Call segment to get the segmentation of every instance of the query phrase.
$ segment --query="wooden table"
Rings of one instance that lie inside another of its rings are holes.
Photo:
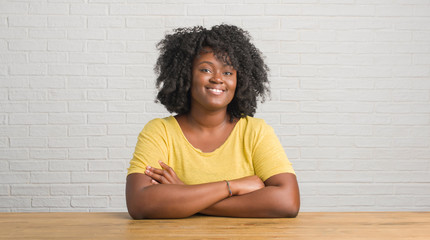
[[[430,239],[430,212],[379,212],[331,213],[308,213],[304,212],[294,219],[267,219],[233,218],[198,216],[182,219],[148,220],[132,220],[127,213],[0,213],[0,239],[164,239],[168,238],[197,239],[267,239],[271,238],[286,239],[388,239]]]

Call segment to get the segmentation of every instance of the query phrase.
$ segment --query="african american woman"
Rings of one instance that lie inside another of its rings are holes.
[[[268,69],[259,50],[251,43],[249,33],[235,26],[222,24],[208,29],[202,27],[180,28],[169,34],[157,44],[160,54],[154,69],[158,75],[156,84],[158,89],[157,101],[164,105],[168,111],[177,115],[154,119],[147,123],[139,135],[134,154],[128,169],[126,188],[126,198],[129,213],[133,219],[153,218],[184,218],[198,213],[215,216],[246,217],[296,217],[300,207],[299,189],[295,173],[272,127],[263,120],[253,117],[259,100],[263,101],[269,93],[267,73]]]

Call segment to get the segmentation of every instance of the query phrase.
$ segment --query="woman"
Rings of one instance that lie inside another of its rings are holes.
[[[157,45],[160,52],[155,69],[158,74],[157,83],[159,90],[157,98],[168,110],[178,115],[161,119],[154,119],[147,124],[139,135],[135,151],[128,170],[126,193],[128,211],[134,219],[151,218],[182,218],[198,213],[209,215],[239,217],[294,217],[298,214],[300,203],[298,186],[295,174],[272,128],[262,120],[252,117],[256,109],[258,96],[264,98],[268,91],[267,68],[258,49],[251,43],[248,33],[235,26],[227,25],[218,25],[209,30],[200,27],[176,29],[174,33],[168,35]]]

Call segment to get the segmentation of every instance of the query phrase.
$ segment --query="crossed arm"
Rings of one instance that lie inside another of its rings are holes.
[[[130,214],[134,219],[151,218],[178,218],[187,217],[197,213],[218,216],[245,217],[295,217],[298,213],[300,206],[300,201],[298,185],[295,175],[290,173],[283,173],[272,176],[263,183],[256,175],[229,181],[233,196],[229,197],[229,193],[227,185],[225,181],[194,185],[186,185],[178,178],[173,170],[167,165],[160,162],[162,169],[148,167],[145,174],[136,173],[130,174],[127,178],[126,190],[127,206]]]

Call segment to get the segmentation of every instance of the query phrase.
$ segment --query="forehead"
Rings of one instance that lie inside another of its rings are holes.
[[[231,64],[229,56],[226,54],[215,54],[215,52],[209,47],[204,47],[200,52],[194,59],[193,64],[197,64],[201,62],[207,61],[214,62],[214,61],[219,63],[225,66],[233,67]]]

